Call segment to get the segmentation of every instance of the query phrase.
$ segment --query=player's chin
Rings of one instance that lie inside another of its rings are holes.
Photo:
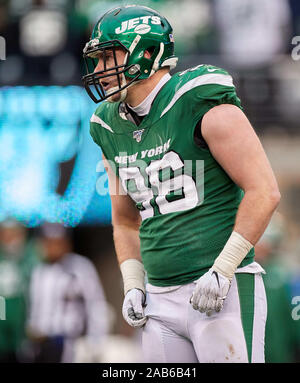
[[[121,99],[121,93],[119,92],[115,94],[112,94],[114,95],[108,97],[108,101],[111,102],[119,102]]]
[[[111,102],[115,102],[124,101],[126,95],[124,91],[125,90],[115,93],[114,92],[117,90],[113,88],[107,93],[113,93],[115,94],[113,94],[107,98],[107,101]]]

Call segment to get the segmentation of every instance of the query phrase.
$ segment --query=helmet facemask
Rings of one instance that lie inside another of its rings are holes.
[[[86,74],[82,79],[86,90],[89,95],[96,104],[106,99],[111,102],[117,101],[111,97],[119,92],[120,94],[118,101],[123,101],[127,95],[127,88],[137,81],[141,73],[139,66],[134,64],[128,65],[130,50],[125,47],[119,40],[113,40],[102,43],[99,43],[91,45],[88,43],[84,50],[84,54],[83,56],[85,64]],[[105,91],[103,85],[106,82],[102,79],[108,79],[115,76],[117,80],[117,85]],[[123,64],[118,64],[116,51],[121,48],[126,52]],[[108,51],[112,52],[114,64],[113,66],[107,67],[107,63]],[[103,70],[95,72],[95,69],[98,63],[100,53],[103,61]],[[125,75],[126,71],[135,77],[126,80]]]
[[[171,26],[167,20],[157,12],[147,7],[136,5],[125,5],[106,12],[96,23],[92,32],[90,41],[85,45],[83,58],[86,64],[86,75],[82,78],[87,92],[94,102],[98,103],[106,99],[109,101],[116,102],[124,100],[127,94],[127,89],[140,81],[147,79],[160,69],[167,66],[171,71],[176,65],[178,59],[174,55],[174,40]],[[96,67],[100,58],[100,65],[103,59],[103,67],[100,72]],[[117,50],[122,48],[125,53],[121,60]],[[106,62],[106,54],[109,49],[110,53],[109,66]],[[109,84],[105,85],[106,79]]]

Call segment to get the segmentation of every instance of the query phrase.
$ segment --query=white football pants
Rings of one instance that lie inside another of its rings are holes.
[[[146,304],[145,313],[148,317],[142,336],[144,356],[145,362],[162,363],[191,363],[195,362],[206,363],[238,363],[243,362],[264,363],[264,341],[267,306],[265,291],[261,273],[244,273],[235,274],[227,297],[222,310],[209,316],[193,309],[189,301],[195,286],[194,282],[180,286],[161,289],[147,283],[146,290]]]

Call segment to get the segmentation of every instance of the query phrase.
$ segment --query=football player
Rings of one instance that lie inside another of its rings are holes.
[[[209,65],[199,65],[171,76],[169,72],[176,66],[177,60],[174,54],[174,41],[172,29],[165,17],[150,8],[136,5],[127,5],[110,10],[96,23],[90,40],[83,49],[87,72],[83,79],[87,92],[96,103],[101,102],[91,118],[90,132],[95,142],[101,147],[107,167],[110,188],[115,247],[124,283],[123,317],[133,327],[143,327],[143,346],[146,362],[264,362],[264,336],[266,316],[266,299],[262,277],[263,269],[254,259],[253,247],[264,231],[280,199],[280,193],[272,170],[259,140],[243,111],[231,77],[225,70]]]

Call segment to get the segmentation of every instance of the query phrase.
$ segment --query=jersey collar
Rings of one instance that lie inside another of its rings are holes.
[[[135,107],[131,107],[129,104],[128,107],[132,110],[139,116],[144,116],[149,114],[152,104],[154,100],[158,93],[165,84],[171,77],[172,76],[168,73],[163,76],[155,87],[149,94],[140,104]]]

